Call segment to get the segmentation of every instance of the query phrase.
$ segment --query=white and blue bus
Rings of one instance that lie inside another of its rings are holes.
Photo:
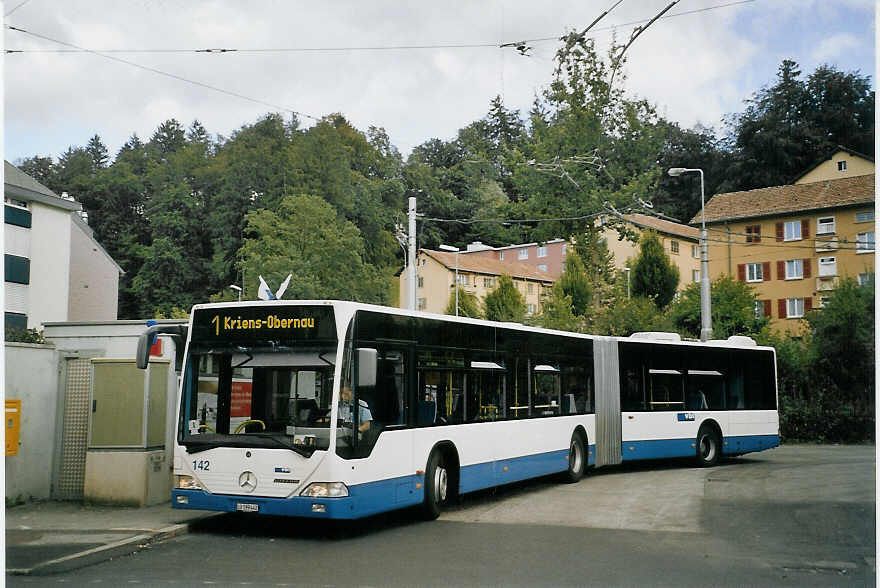
[[[469,492],[554,473],[574,483],[590,468],[643,459],[693,457],[702,466],[712,466],[722,458],[775,447],[779,444],[774,350],[742,336],[708,343],[684,342],[672,334],[649,333],[627,338],[600,337],[339,301],[273,301],[196,305],[188,326],[175,329],[185,342],[174,450],[172,505],[177,508],[347,519],[418,505],[427,518],[435,518],[450,499]],[[144,368],[151,338],[170,329],[161,325],[149,328],[140,339],[138,361]]]

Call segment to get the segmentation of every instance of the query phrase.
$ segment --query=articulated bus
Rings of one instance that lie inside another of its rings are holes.
[[[350,519],[415,505],[428,518],[436,518],[450,499],[474,491],[552,473],[574,483],[590,468],[643,459],[692,457],[702,466],[713,466],[723,457],[768,449],[779,444],[774,350],[742,336],[708,343],[684,342],[673,334],[647,333],[625,338],[593,336],[339,301],[272,301],[196,305],[187,327],[150,326],[139,341],[138,363],[145,368],[152,337],[171,330],[185,342],[174,447],[172,505],[177,508]]]

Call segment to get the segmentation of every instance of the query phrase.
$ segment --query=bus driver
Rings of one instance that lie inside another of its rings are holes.
[[[348,385],[344,385],[340,392],[339,419],[346,423],[352,423],[353,419],[352,410],[352,390]],[[358,404],[358,415],[359,425],[358,430],[361,435],[370,429],[372,420],[372,415],[368,405],[363,399],[359,399]]]

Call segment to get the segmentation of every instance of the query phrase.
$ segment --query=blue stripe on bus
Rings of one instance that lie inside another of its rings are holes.
[[[723,454],[729,455],[734,454],[734,455],[758,451],[780,446],[780,441],[779,435],[752,435],[746,436],[724,437]]]
[[[695,439],[663,439],[661,440],[639,440],[622,442],[622,461],[684,457],[690,457],[696,455]],[[748,436],[724,437],[722,454],[733,455],[763,450],[779,446],[779,435],[750,435]]]
[[[219,495],[197,490],[172,489],[172,506],[176,508],[218,511],[223,512],[236,512],[238,504],[256,505],[261,514],[325,518],[348,519],[363,517],[399,508],[421,504],[424,499],[424,476],[412,475],[349,486],[350,496],[345,498],[313,498],[297,496],[289,498],[271,498],[242,495]],[[460,494],[535,477],[565,471],[568,466],[568,449],[551,452],[472,465],[461,468],[460,477]],[[312,504],[324,504],[325,512],[313,512]],[[595,446],[590,445],[589,464],[594,463]],[[186,504],[178,503],[178,496],[186,497]]]

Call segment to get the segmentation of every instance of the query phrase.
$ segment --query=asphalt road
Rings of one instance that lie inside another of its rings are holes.
[[[187,534],[132,555],[58,576],[5,578],[9,586],[105,585],[110,586],[271,586],[556,585],[658,585],[873,586],[876,581],[875,447],[871,446],[789,446],[732,460],[712,469],[699,469],[686,462],[651,463],[598,470],[574,486],[543,479],[467,496],[435,522],[419,522],[411,512],[392,513],[354,524],[334,526],[296,519],[220,515],[207,520]]]

